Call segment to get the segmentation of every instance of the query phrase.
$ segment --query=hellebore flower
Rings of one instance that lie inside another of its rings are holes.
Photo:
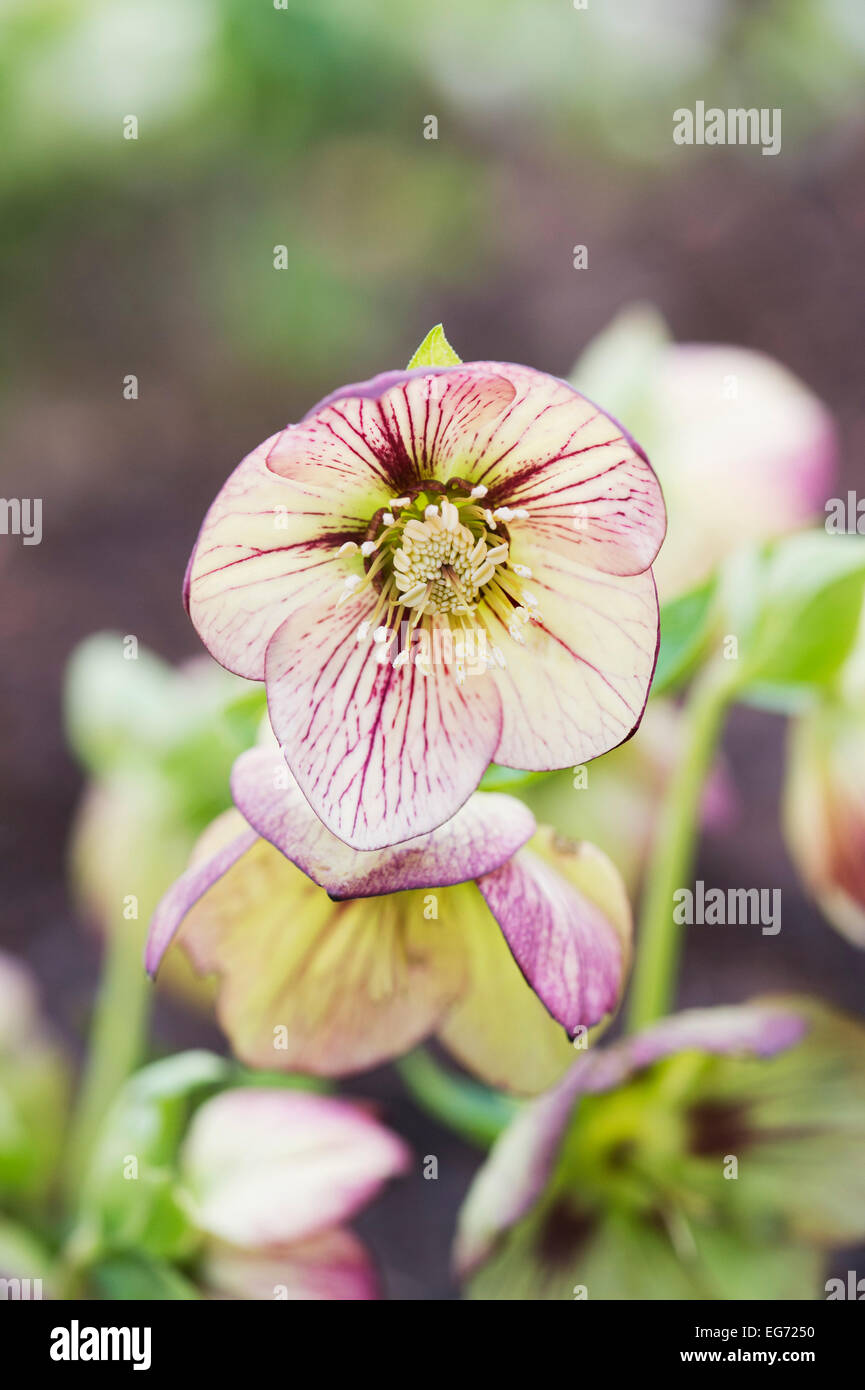
[[[854,944],[865,947],[865,717],[863,709],[840,699],[822,702],[791,721],[783,802],[783,824],[788,848],[804,882],[827,919]]]
[[[375,1197],[387,1179],[407,1171],[411,1157],[403,1142],[360,1105],[307,1091],[263,1086],[238,1086],[213,1093],[236,1069],[215,1055],[193,1050],[154,1062],[126,1080],[104,1120],[79,1196],[81,1225],[92,1250],[92,1286],[117,1296],[110,1272],[117,1262],[141,1261],[167,1292],[151,1295],[172,1298],[229,1297],[248,1299],[365,1299],[378,1297],[376,1276],[366,1250],[344,1224]],[[135,1157],[134,1182],[128,1181],[130,1158]]]
[[[865,1191],[861,1161],[865,1125],[865,1029],[809,1000],[761,1001],[749,1005],[687,1011],[607,1048],[597,1048],[582,1057],[554,1090],[526,1106],[501,1136],[474,1182],[459,1220],[455,1261],[475,1297],[499,1299],[642,1299],[815,1298],[823,1249],[856,1241],[865,1233]]]
[[[550,770],[596,757],[631,736],[641,719],[654,667],[658,638],[657,600],[651,570],[666,525],[660,488],[645,456],[617,424],[560,380],[513,363],[481,362],[394,372],[339,390],[246,456],[209,510],[188,566],[185,594],[192,621],[215,659],[239,675],[266,682],[271,722],[297,784],[321,820],[346,843],[366,851],[411,838],[443,824],[475,790],[491,760],[519,769]]]
[[[232,772],[232,793],[239,812],[228,812],[204,834],[189,868],[164,898],[152,920],[146,959],[152,973],[180,926],[182,944],[200,971],[220,974],[219,1015],[238,1055],[253,1065],[332,1075],[361,1070],[398,1055],[434,1032],[460,1061],[494,1085],[534,1093],[560,1077],[574,1056],[569,1036],[600,1021],[617,1004],[628,964],[631,922],[626,893],[614,866],[593,846],[564,844],[538,828],[525,804],[504,794],[476,793],[452,819],[433,832],[376,852],[351,850],[318,820],[275,749],[258,748],[241,755]]]
[[[224,1091],[196,1111],[179,1157],[185,1202],[193,1222],[205,1239],[197,1260],[199,1279],[211,1296],[247,1299],[334,1300],[367,1300],[379,1297],[377,1274],[365,1247],[344,1224],[373,1199],[387,1180],[408,1170],[411,1155],[402,1141],[357,1105],[321,1095],[256,1087]]]
[[[761,352],[726,345],[670,342],[665,323],[652,309],[636,307],[623,313],[586,348],[570,375],[575,388],[603,401],[638,435],[650,455],[664,491],[669,521],[666,541],[654,570],[663,602],[696,587],[736,548],[772,539],[808,524],[822,509],[837,465],[837,437],[831,415],[821,401],[787,369]]]

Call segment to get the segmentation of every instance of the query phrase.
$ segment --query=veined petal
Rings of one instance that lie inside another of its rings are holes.
[[[253,828],[336,899],[366,897],[413,888],[436,887],[465,882],[499,867],[534,834],[534,818],[522,801],[506,795],[476,792],[452,818],[433,832],[375,851],[354,850],[335,836],[316,816],[291,775],[280,752],[261,748],[244,752],[234,765],[231,781],[233,800]]]
[[[465,964],[462,924],[456,912],[440,923],[428,917],[428,896],[419,891],[336,903],[268,842],[261,840],[190,910],[183,923],[181,943],[200,972],[220,975],[217,1015],[238,1056],[253,1066],[334,1076],[364,1070],[408,1050],[431,1032],[464,986]],[[438,893],[477,892],[473,886]]]
[[[659,637],[659,610],[652,572],[626,578],[586,570],[559,553],[536,559],[532,586],[539,603],[539,619],[521,627],[522,645],[515,642],[500,625],[495,635],[506,656],[506,669],[494,668],[491,673],[501,693],[503,724],[494,760],[506,766],[535,770],[549,770],[585,762],[619,745],[635,731],[644,711],[657,656]]]
[[[458,810],[476,788],[500,739],[501,713],[498,689],[485,675],[471,676],[460,686],[446,651],[426,676],[411,662],[396,671],[389,661],[378,662],[381,646],[356,638],[366,610],[362,598],[338,608],[308,606],[288,617],[268,647],[266,671],[271,722],[292,773],[316,814],[334,834],[356,849],[371,850],[412,838],[440,826]]]
[[[181,1166],[198,1228],[235,1245],[255,1248],[277,1246],[321,1232],[350,1217],[373,1198],[387,1179],[407,1170],[411,1156],[403,1142],[356,1105],[311,1093],[249,1088],[224,1092],[204,1104],[195,1114],[182,1149]]]
[[[528,528],[548,547],[579,557],[582,563],[612,574],[638,574],[650,566],[664,537],[665,515],[660,486],[644,454],[618,424],[562,380],[517,364],[482,361],[441,369],[418,369],[402,374],[389,373],[328,396],[313,412],[343,411],[350,425],[391,468],[390,479],[397,491],[428,479],[443,483],[457,476],[487,489],[486,505],[529,509],[529,521],[514,520],[515,538]]]
[[[521,850],[504,865],[479,880],[478,885],[527,981],[558,1022],[573,1036],[579,1026],[592,1027],[616,1007],[622,989],[628,957],[631,924],[627,896],[617,872],[603,853],[587,845],[558,846],[550,831],[541,832],[528,850]],[[560,871],[567,865],[568,878]]]
[[[184,591],[189,614],[202,640],[217,660],[240,676],[263,680],[266,645],[287,614],[328,597],[335,603],[350,569],[338,552],[346,541],[362,542],[371,516],[389,501],[390,489],[368,459],[325,427],[316,431],[299,424],[270,437],[242,461],[222,488],[206,516],[187,568]]]
[[[257,835],[236,811],[229,810],[217,819],[200,838],[193,853],[189,867],[160,900],[150,924],[145,952],[145,966],[149,974],[155,974],[166,951],[184,918],[197,901],[257,843]]]
[[[441,1042],[463,1066],[493,1086],[519,1094],[534,1095],[558,1081],[573,1062],[574,1050],[564,1028],[552,1017],[521,972],[500,929],[475,885],[466,885],[439,895],[439,918],[446,923],[456,912],[466,955],[468,977],[459,997],[448,1010],[437,1030]]]
[[[365,1301],[380,1298],[379,1280],[373,1261],[363,1244],[351,1231],[337,1228],[288,1245],[284,1249],[246,1250],[213,1240],[206,1246],[201,1263],[201,1278],[211,1295],[221,1298],[267,1301]]]
[[[800,1010],[774,1003],[757,1004],[710,1009],[695,1009],[674,1016],[612,1046],[595,1048],[581,1055],[559,1085],[524,1108],[498,1140],[474,1182],[460,1214],[455,1251],[456,1265],[466,1275],[486,1259],[501,1234],[528,1212],[540,1196],[552,1171],[580,1095],[608,1091],[622,1085],[633,1073],[675,1053],[692,1049],[709,1053],[732,1054],[743,1053],[766,1057],[796,1044],[808,1026]]]

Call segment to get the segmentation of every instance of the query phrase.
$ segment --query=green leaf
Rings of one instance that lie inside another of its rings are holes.
[[[190,1051],[156,1062],[136,1073],[123,1087],[104,1122],[83,1187],[79,1219],[97,1249],[115,1249],[132,1245],[153,1255],[186,1255],[193,1248],[198,1238],[187,1217],[175,1161],[193,1103],[232,1078],[232,1063],[206,1051]]]
[[[201,1296],[192,1283],[165,1262],[148,1258],[137,1253],[123,1253],[100,1262],[92,1271],[92,1279],[102,1298],[111,1301],[179,1301],[198,1300]]]
[[[688,676],[697,662],[704,648],[712,626],[716,581],[712,579],[702,586],[663,605],[661,609],[661,640],[657,665],[652,687],[652,695],[659,695],[676,686]]]
[[[439,367],[457,365],[463,360],[456,354],[446,338],[442,324],[437,324],[426,336],[408,363],[408,369],[425,366],[434,366]]]
[[[865,587],[865,538],[829,535],[822,531],[802,533],[785,539],[770,550],[751,582],[755,584],[748,632],[744,635],[736,684],[739,695],[746,699],[752,690],[757,698],[772,690],[775,701],[781,699],[781,687],[789,687],[785,699],[792,700],[794,692],[831,688],[857,637]],[[745,604],[734,596],[734,605],[744,612]]]

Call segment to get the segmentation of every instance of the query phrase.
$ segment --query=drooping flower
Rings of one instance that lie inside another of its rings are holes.
[[[503,1134],[476,1178],[460,1217],[455,1258],[475,1297],[499,1299],[645,1299],[808,1298],[816,1296],[823,1250],[859,1240],[865,1231],[865,1193],[860,1160],[865,1133],[865,1035],[862,1026],[811,1001],[763,1000],[750,1005],[694,1010],[669,1018],[613,1046],[596,1048],[578,1060],[558,1087],[524,1108]]]
[[[367,1250],[345,1224],[375,1197],[387,1180],[407,1171],[411,1157],[402,1141],[354,1103],[320,1095],[255,1087],[226,1091],[206,1103],[195,1113],[181,1152],[180,1173],[191,1219],[206,1239],[198,1256],[198,1278],[211,1295],[246,1299],[363,1300],[379,1297],[378,1277]]]
[[[454,817],[438,830],[380,851],[354,851],[319,822],[276,750],[256,748],[239,757],[231,777],[236,806],[206,831],[187,871],[163,899],[151,925],[146,962],[152,973],[181,925],[181,942],[199,970],[221,976],[218,1013],[238,1055],[253,1065],[332,1075],[361,1070],[400,1054],[433,1032],[462,1063],[497,1086],[532,1093],[560,1078],[574,1056],[570,1036],[601,1021],[617,1004],[628,963],[631,915],[622,882],[609,860],[592,846],[563,844],[537,827],[524,803],[502,794],[476,793]]]
[[[190,617],[211,653],[232,672],[266,682],[272,724],[298,786],[328,828],[356,849],[377,849],[443,825],[474,791],[491,760],[519,769],[548,770],[592,759],[630,737],[642,717],[659,640],[657,602],[651,568],[666,525],[660,489],[645,456],[615,422],[560,380],[512,363],[482,362],[388,373],[329,395],[302,420],[263,442],[231,474],[205,519],[188,568],[185,590]]]
[[[807,888],[828,920],[853,943],[865,947],[865,716],[862,708],[837,699],[824,701],[796,718],[791,724],[783,802],[783,822],[788,848]]]
[[[720,344],[670,342],[665,324],[654,311],[639,306],[623,312],[585,350],[571,373],[573,385],[593,398],[603,399],[628,428],[636,432],[649,454],[664,490],[669,522],[666,541],[654,571],[664,602],[697,586],[735,549],[796,531],[821,513],[836,468],[838,448],[833,418],[818,397],[782,365],[761,352]]]
[[[111,1267],[142,1261],[155,1297],[269,1299],[370,1299],[378,1296],[378,1283],[371,1258],[346,1223],[375,1197],[388,1179],[406,1172],[411,1161],[407,1147],[364,1106],[317,1093],[264,1085],[223,1087],[237,1067],[212,1054],[193,1050],[162,1059],[133,1074],[119,1091],[102,1124],[80,1192],[80,1228],[91,1246],[91,1287],[117,1297]],[[128,1181],[133,1156],[135,1181]]]

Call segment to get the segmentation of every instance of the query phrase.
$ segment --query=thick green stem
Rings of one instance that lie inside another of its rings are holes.
[[[153,989],[143,967],[143,926],[139,922],[122,919],[114,928],[107,943],[102,975],[89,1038],[88,1050],[69,1141],[66,1171],[67,1192],[72,1199],[78,1191],[102,1119],[120,1087],[142,1059]]]
[[[711,667],[696,681],[684,714],[686,722],[682,754],[665,793],[644,888],[636,960],[629,1001],[629,1026],[634,1031],[665,1015],[673,1003],[677,981],[682,932],[673,915],[675,891],[688,886],[699,832],[701,795],[715,755],[726,709],[731,697],[731,684],[719,667]]]

